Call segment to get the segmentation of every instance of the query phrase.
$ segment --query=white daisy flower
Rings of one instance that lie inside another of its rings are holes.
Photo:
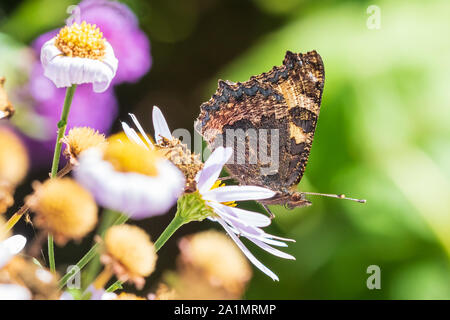
[[[24,248],[26,243],[26,239],[24,236],[20,235],[15,235],[10,237],[5,240],[0,242],[0,269],[5,266],[8,262]]]
[[[111,46],[103,37],[103,35],[96,26],[82,22],[81,25],[75,24],[62,28],[58,35],[46,42],[41,49],[41,60],[44,70],[44,75],[54,82],[57,88],[65,87],[69,87],[75,84],[92,83],[94,92],[104,92],[109,86],[116,73],[118,65],[118,61]]]
[[[183,191],[185,182],[184,176],[170,161],[159,155],[156,151],[150,150],[129,141],[112,140],[103,148],[91,148],[81,153],[79,160],[79,164],[74,171],[75,177],[79,183],[93,194],[99,204],[105,207],[125,213],[135,220],[163,214],[171,208]]]
[[[232,148],[217,147],[205,163],[204,168],[196,176],[198,191],[205,203],[214,213],[209,219],[220,223],[241,250],[254,265],[274,280],[278,281],[278,277],[258,260],[254,256],[245,246],[238,237],[241,236],[246,238],[264,250],[274,255],[282,258],[295,260],[294,257],[271,246],[287,247],[285,241],[291,241],[295,242],[295,240],[283,238],[265,233],[261,228],[270,225],[271,219],[262,214],[242,209],[235,207],[234,201],[256,200],[267,199],[274,196],[275,192],[265,188],[254,186],[219,186],[217,182],[223,167],[230,158],[232,154]]]

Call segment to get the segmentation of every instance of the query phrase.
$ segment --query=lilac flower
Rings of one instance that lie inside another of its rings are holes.
[[[273,197],[276,193],[271,190],[265,188],[254,186],[218,186],[217,181],[224,165],[230,158],[232,154],[232,148],[217,147],[205,163],[204,168],[198,174],[196,179],[199,192],[206,205],[212,209],[214,214],[208,217],[210,220],[218,222],[226,231],[236,244],[254,265],[274,280],[278,281],[278,277],[258,260],[254,256],[245,246],[237,236],[241,236],[246,238],[264,250],[281,258],[296,260],[294,257],[279,250],[271,246],[287,247],[285,243],[278,240],[289,241],[296,241],[265,233],[260,227],[264,227],[270,225],[271,220],[266,216],[262,214],[238,208],[233,206],[234,201],[257,200],[265,199]]]

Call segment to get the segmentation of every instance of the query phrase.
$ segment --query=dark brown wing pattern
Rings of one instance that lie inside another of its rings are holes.
[[[296,54],[288,51],[282,65],[260,75],[252,77],[244,83],[235,83],[220,80],[218,89],[209,101],[201,104],[201,112],[196,123],[196,129],[205,139],[212,150],[219,145],[234,147],[234,162],[227,165],[228,170],[241,184],[265,186],[279,193],[280,202],[286,202],[285,198],[289,196],[302,177],[307,163],[319,114],[324,81],[324,67],[320,55],[314,51],[303,54]],[[243,131],[245,139],[245,159],[238,159],[244,141],[234,140],[233,135],[237,135]],[[260,145],[263,140],[268,144],[262,160],[260,156],[266,145]],[[258,144],[253,143],[256,131]],[[277,144],[277,149],[272,148]],[[278,153],[278,159],[274,154]]]

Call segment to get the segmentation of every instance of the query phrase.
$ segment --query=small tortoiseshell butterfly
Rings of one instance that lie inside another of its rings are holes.
[[[316,193],[297,192],[296,187],[303,175],[310,153],[319,114],[325,77],[322,59],[315,50],[304,54],[287,51],[282,65],[260,75],[254,76],[244,83],[219,80],[217,91],[208,102],[202,103],[200,114],[195,125],[196,130],[203,136],[212,150],[219,145],[227,146],[227,136],[239,130],[246,132],[244,137],[245,151],[244,161],[237,161],[239,144],[231,145],[234,149],[234,161],[225,165],[234,179],[243,185],[253,185],[266,187],[277,192],[273,198],[259,202],[264,205],[273,204],[283,204],[290,208],[311,205],[304,195]],[[264,132],[268,144],[264,146],[270,150],[273,141],[277,142],[278,154],[278,165],[276,171],[263,172],[272,164],[261,162],[257,155],[261,150],[261,142],[251,144],[251,136],[248,132]],[[345,198],[345,195],[334,195],[322,194],[330,197]],[[276,133],[278,142],[270,138]],[[364,200],[350,199],[362,202]]]

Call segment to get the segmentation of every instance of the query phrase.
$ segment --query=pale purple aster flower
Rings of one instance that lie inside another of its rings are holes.
[[[99,204],[110,209],[116,210],[128,215],[134,219],[142,219],[166,213],[175,203],[183,191],[185,183],[185,178],[178,168],[165,158],[157,159],[156,167],[157,171],[156,176],[150,176],[131,171],[124,172],[116,170],[111,162],[103,159],[103,151],[98,148],[92,148],[83,152],[79,158],[79,165],[75,168],[74,172],[76,180],[84,187],[92,193]]]
[[[208,217],[210,220],[218,222],[226,231],[236,244],[254,265],[274,280],[278,281],[278,277],[258,260],[254,256],[246,247],[238,237],[241,236],[246,238],[264,250],[278,257],[282,258],[295,260],[294,257],[271,246],[287,247],[285,241],[291,241],[295,242],[295,240],[283,238],[266,233],[260,228],[270,225],[271,221],[268,217],[262,214],[227,205],[226,203],[237,201],[256,200],[268,199],[274,196],[275,192],[266,188],[254,186],[226,186],[214,188],[224,165],[230,158],[232,154],[232,148],[217,147],[205,163],[204,167],[198,174],[196,178],[198,190],[206,205],[214,211],[215,215]]]
[[[24,248],[26,243],[26,239],[24,236],[20,235],[14,235],[0,242],[0,269],[4,266],[16,255]]]

